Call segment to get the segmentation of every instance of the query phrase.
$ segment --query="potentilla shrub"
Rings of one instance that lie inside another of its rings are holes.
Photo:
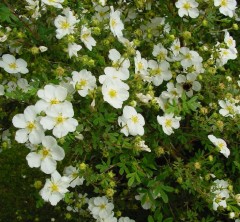
[[[47,204],[60,207],[66,219],[86,221],[118,222],[146,221],[150,222],[191,221],[240,221],[239,138],[240,90],[238,50],[239,37],[238,24],[240,15],[236,0],[186,0],[170,1],[136,0],[132,1],[62,0],[34,0],[12,1],[4,0],[0,5],[0,43],[0,71],[1,133],[3,152],[12,146],[26,146],[30,153],[26,156],[26,167],[37,168],[43,173],[41,178],[31,178],[42,200],[38,205]]]

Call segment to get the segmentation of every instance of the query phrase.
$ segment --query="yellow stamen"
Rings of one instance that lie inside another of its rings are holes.
[[[131,118],[132,122],[136,124],[136,122],[137,124],[139,120],[137,116],[132,116]]]
[[[117,91],[113,89],[111,89],[111,91],[110,89],[108,93],[111,98],[113,98],[117,96]]]
[[[67,21],[62,21],[61,24],[61,28],[63,29],[67,29],[71,26],[70,25]]]
[[[30,132],[31,131],[37,127],[35,126],[34,122],[29,122],[27,126],[27,128]]]
[[[222,0],[220,4],[222,7],[226,7],[227,5],[227,0]]]
[[[60,115],[61,116],[56,117],[56,120],[57,124],[63,123],[65,119],[64,117]]]
[[[186,2],[183,6],[184,9],[189,10],[191,7],[190,3]]]
[[[167,119],[165,122],[165,126],[168,127],[172,127],[172,120],[171,119]]]
[[[59,100],[55,99],[53,99],[49,102],[53,105],[54,104],[59,104]]]
[[[17,64],[15,63],[10,63],[9,66],[9,68],[13,69],[17,69]]]
[[[51,188],[52,192],[58,192],[59,190],[58,185],[53,183],[52,182]]]

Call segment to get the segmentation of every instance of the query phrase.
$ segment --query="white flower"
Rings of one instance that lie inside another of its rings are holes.
[[[121,129],[121,132],[128,136],[129,134],[133,136],[140,135],[141,137],[144,133],[144,129],[143,126],[145,125],[145,121],[142,115],[136,112],[136,111],[133,107],[129,106],[125,106],[123,110],[123,115],[118,118],[118,122],[121,127],[123,127],[123,129]]]
[[[39,48],[40,52],[44,52],[48,50],[48,48],[44,46],[40,46]]]
[[[239,106],[236,106],[235,103],[228,100],[224,101],[225,100],[219,100],[218,102],[221,107],[221,109],[219,111],[220,114],[225,117],[229,117],[228,116],[233,118],[236,114],[240,114],[240,110]]]
[[[218,179],[214,181],[214,185],[211,186],[211,192],[216,195],[215,196],[213,200],[213,209],[216,210],[220,206],[224,208],[228,207],[227,206],[226,200],[229,198],[229,193],[228,186],[229,186],[228,182],[223,180],[218,180]]]
[[[74,114],[73,108],[71,103],[67,101],[63,102],[65,103],[57,104],[46,110],[46,111],[47,116],[42,118],[40,122],[44,129],[52,130],[53,128],[53,135],[58,138],[60,138],[66,136],[69,132],[73,132],[75,131],[78,124],[77,120],[73,118]]]
[[[127,87],[123,87],[123,85],[124,83],[119,80],[120,81],[116,81],[113,85],[113,83],[104,85],[102,87],[102,93],[104,97],[104,101],[108,102],[109,104],[115,108],[122,108],[122,106],[123,102],[127,100],[129,97],[129,93],[126,88]]]
[[[112,215],[112,211],[114,207],[114,205],[113,204],[108,202],[108,199],[104,196],[102,197],[98,197],[92,198],[89,200],[89,204],[88,208],[95,219],[99,218],[106,218]]]
[[[7,92],[11,92],[16,90],[17,86],[17,84],[15,82],[11,81],[9,81],[7,85]]]
[[[27,68],[27,62],[25,60],[21,59],[17,59],[12,55],[8,54],[4,54],[3,56],[2,54],[2,60],[0,62],[0,67],[2,68],[7,72],[12,74],[16,73],[20,73],[25,74],[29,72],[29,70]]]
[[[220,48],[219,51],[219,57],[217,61],[217,63],[220,67],[221,66],[225,65],[228,61],[229,60],[235,60],[237,57],[237,51],[232,49],[233,48],[227,48],[229,49],[224,48]]]
[[[164,116],[157,116],[157,120],[160,125],[161,125],[163,130],[165,134],[170,135],[175,132],[172,130],[174,129],[178,129],[180,127],[180,123],[179,122],[181,119],[181,117],[174,117],[174,114],[172,113],[168,114],[164,114]]]
[[[135,68],[135,72],[136,74],[140,74],[140,75],[144,80],[149,81],[150,79],[148,71],[147,72],[148,67],[148,63],[146,59],[142,58],[140,52],[138,51],[136,51],[136,56],[134,58]]]
[[[60,200],[64,198],[65,194],[66,193],[68,192],[69,182],[69,178],[64,176],[62,178],[61,175],[56,171],[52,174],[51,175],[51,180],[49,179],[47,179],[45,184],[43,188],[40,190],[40,194],[42,198],[46,201],[49,201],[53,206],[57,205],[57,204]]]
[[[180,52],[181,44],[180,46],[180,41],[178,38],[174,40],[170,48],[171,51],[173,52],[174,56],[178,56]]]
[[[199,54],[195,51],[188,49],[190,48],[185,47],[181,47],[180,51],[182,56],[181,63],[181,64],[185,69],[193,65],[195,65],[201,63],[203,60],[201,56],[199,56]]]
[[[135,222],[135,220],[133,220],[128,217],[120,217],[118,222]]]
[[[44,4],[52,6],[58,8],[62,8],[61,2],[62,3],[65,1],[63,0],[42,0],[42,1]]]
[[[236,8],[237,4],[236,0],[214,0],[214,6],[216,6],[216,7],[220,6],[219,10],[220,12],[221,13],[226,16],[233,17],[234,12]]]
[[[92,89],[96,88],[96,79],[92,74],[91,72],[84,69],[79,72],[75,71],[72,72],[72,77],[73,81],[70,83],[72,84],[74,88],[76,88],[80,96],[81,95],[82,97],[86,97],[84,96],[88,95],[89,91],[94,90]]]
[[[180,83],[185,91],[186,91],[186,95],[189,97],[192,97],[193,95],[193,91],[200,91],[201,89],[201,85],[197,80],[196,82],[197,75],[196,75],[192,73],[188,73],[186,76],[181,74],[178,75],[176,79],[178,83]]]
[[[105,75],[103,75],[99,76],[99,82],[104,85],[112,84],[116,84],[116,83],[127,90],[129,89],[129,86],[120,80],[127,80],[129,77],[129,72],[123,72],[112,67],[106,67],[104,70]]]
[[[146,145],[144,140],[139,141],[136,145],[137,147],[138,148],[143,151],[150,152],[151,152],[151,149]]]
[[[199,4],[194,0],[178,0],[175,4],[178,9],[178,13],[180,17],[183,17],[184,15],[189,16],[192,18],[197,18],[199,14],[199,10],[197,8]]]
[[[110,19],[109,26],[110,24],[110,29],[113,34],[113,35],[118,37],[123,36],[122,31],[124,28],[124,26],[120,18],[120,11],[116,10],[115,12],[113,6],[111,6]]]
[[[38,90],[37,94],[39,98],[42,98],[36,104],[36,108],[40,111],[45,111],[55,105],[61,103],[66,99],[67,95],[67,89],[64,87],[57,85],[47,85],[42,89]]]
[[[94,8],[96,11],[96,12],[92,18],[95,19],[96,19],[101,22],[102,21],[107,20],[109,17],[109,12],[108,14],[109,8],[109,6],[104,6],[104,7],[100,5],[98,5]]]
[[[167,91],[163,91],[161,95],[162,98],[164,99],[168,99],[171,104],[172,104],[173,101],[178,101],[178,98],[180,98],[182,94],[183,90],[181,86],[178,84],[176,84],[176,88],[172,82],[168,82],[167,85]]]
[[[55,138],[51,136],[45,136],[42,140],[42,144],[41,148],[34,151],[28,154],[26,158],[28,162],[28,164],[31,168],[36,167],[40,167],[41,171],[42,171],[47,174],[49,174],[53,173],[56,169],[57,164],[56,161],[59,161],[64,159],[65,153],[63,149],[60,146],[59,147]]]
[[[18,78],[17,84],[20,89],[24,92],[27,92],[30,88],[30,87],[28,83],[27,79],[21,78],[19,80]]]
[[[82,46],[75,43],[69,43],[68,46],[68,51],[70,59],[72,56],[76,56],[77,58],[78,54],[76,53],[81,50]]]
[[[84,179],[82,176],[80,179],[79,174],[79,172],[76,167],[70,166],[66,167],[65,168],[63,174],[63,175],[68,177],[70,180],[70,187],[74,188],[75,186],[82,185],[84,181]]]
[[[13,117],[12,122],[15,127],[20,128],[20,129],[16,131],[15,140],[20,143],[24,143],[28,141],[28,140],[33,144],[40,144],[44,135],[44,131],[42,127],[39,123],[39,117],[37,117],[38,113],[38,112],[35,106],[31,105],[32,106],[29,106],[24,110],[24,114],[18,114]]]
[[[5,94],[4,90],[4,86],[0,84],[0,96],[4,95]]]
[[[74,29],[77,22],[78,24],[79,20],[73,15],[73,13],[69,8],[65,8],[62,13],[66,16],[58,15],[56,18],[54,22],[54,23],[57,28],[56,33],[56,38],[59,39],[63,38],[65,35],[72,34],[74,33]]]
[[[225,31],[224,41],[228,47],[233,49],[233,51],[236,47],[236,42],[233,38],[232,35],[231,37],[228,31]]]
[[[153,50],[152,55],[158,59],[159,61],[163,60],[167,60],[168,58],[168,50],[160,43],[156,45],[155,44]]]
[[[24,7],[26,8],[26,9],[32,13],[32,16],[31,17],[35,19],[38,19],[41,15],[40,11],[38,10],[40,9],[39,6],[40,5],[44,8],[43,4],[39,3],[39,0],[26,0],[26,1],[28,5]]]
[[[81,40],[90,51],[92,50],[92,46],[96,46],[96,42],[94,38],[91,35],[91,30],[84,26],[82,26],[80,38],[81,38]]]
[[[162,84],[163,80],[168,81],[172,78],[172,74],[170,70],[169,71],[170,66],[168,62],[164,61],[159,62],[159,63],[154,60],[149,60],[148,63],[149,69],[150,67],[151,80],[153,84],[153,85],[158,86]]]
[[[146,199],[145,197],[145,202],[143,203],[142,199],[143,199],[145,195],[144,193],[140,193],[140,194],[135,196],[135,197],[136,200],[140,200],[141,201],[141,205],[143,209],[147,210],[151,208],[152,207],[154,207],[153,204],[148,196],[147,197]],[[153,194],[153,198],[155,199],[160,195],[157,195],[157,196]]]
[[[130,66],[130,62],[129,59],[125,58],[123,58],[119,52],[115,49],[111,49],[108,56],[111,61],[112,59],[113,64],[113,68],[114,67],[119,71],[123,73],[127,76],[128,76],[127,79],[129,76],[129,70],[128,70]]]
[[[151,99],[152,101],[153,97],[149,94],[147,94],[145,95],[141,93],[137,93],[136,95],[139,100],[144,103],[148,104]]]
[[[223,139],[217,138],[213,135],[208,135],[209,140],[220,150],[220,154],[221,152],[227,159],[230,154],[230,150],[228,148],[226,143]]]

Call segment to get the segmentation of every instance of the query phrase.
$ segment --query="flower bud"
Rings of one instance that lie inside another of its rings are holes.
[[[232,26],[232,27],[234,30],[238,30],[239,29],[238,24],[234,23]]]
[[[178,177],[177,180],[178,183],[181,184],[182,184],[183,180],[182,177]]]
[[[39,53],[39,48],[35,46],[31,48],[30,51],[33,55],[35,55]]]
[[[84,162],[80,164],[79,165],[79,169],[83,171],[86,170],[87,166]]]
[[[186,40],[192,39],[191,38],[191,32],[187,31],[184,31],[182,34],[183,38]]]
[[[156,149],[155,150],[157,157],[159,157],[164,154],[165,154],[165,152],[164,147],[161,146]]]
[[[201,170],[201,164],[199,162],[195,162],[194,165],[195,169],[199,170],[200,168]]]
[[[213,160],[213,156],[211,155],[209,155],[208,158],[211,163]]]
[[[34,182],[34,186],[36,189],[40,189],[42,186],[42,182],[38,180]]]
[[[230,220],[231,219],[235,218],[236,214],[235,216],[235,212],[230,212],[229,215]]]
[[[205,27],[209,26],[208,25],[208,21],[204,19],[202,22],[202,25]]]
[[[112,188],[108,188],[106,191],[106,195],[109,197],[112,197],[113,196],[115,192]]]

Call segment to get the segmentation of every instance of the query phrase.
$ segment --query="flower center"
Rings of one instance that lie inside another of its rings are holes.
[[[10,63],[9,66],[9,68],[13,69],[17,69],[17,64],[15,63]]]
[[[172,120],[170,119],[166,119],[165,124],[166,127],[172,127]]]
[[[62,21],[61,24],[61,28],[63,29],[67,29],[71,26],[70,25],[67,21]]]
[[[185,2],[187,3],[184,3],[183,7],[184,9],[188,10],[192,7],[191,6],[189,2]]]
[[[34,123],[35,122],[29,122],[27,126],[27,128],[30,132],[34,129],[36,128],[36,127]]]
[[[221,142],[219,144],[218,142],[218,147],[221,151],[223,149],[224,145],[225,144]]]
[[[192,59],[192,55],[189,53],[188,52],[185,56],[185,58],[189,60]]]
[[[83,79],[81,79],[77,84],[76,88],[79,90],[86,86],[87,84],[87,80]]]
[[[55,99],[53,99],[49,102],[53,105],[56,104],[59,104],[59,100]]]
[[[65,118],[61,115],[57,117],[56,116],[56,120],[57,124],[60,124],[64,122]]]
[[[50,153],[48,149],[44,147],[42,150],[43,159],[50,155]]]
[[[227,0],[222,0],[220,4],[222,7],[226,7],[227,5]]]
[[[100,207],[100,209],[103,209],[101,210],[106,209],[106,204],[101,204]]]
[[[51,191],[54,192],[58,192],[59,190],[58,185],[54,183],[52,183],[51,187]]]
[[[138,70],[142,70],[143,69],[143,65],[142,62],[139,62],[137,66],[138,68]]]
[[[90,35],[90,33],[85,33],[81,35],[81,38],[86,41],[88,41],[88,39]]]
[[[234,114],[234,111],[233,106],[227,106],[226,108],[229,112],[230,114]]]
[[[108,94],[110,94],[108,95],[112,98],[115,98],[117,95],[117,91],[113,89],[111,89]]]
[[[114,29],[116,27],[117,23],[115,19],[111,19],[111,25]]]
[[[136,124],[136,122],[137,124],[139,120],[137,116],[132,116],[131,118],[132,122]]]

